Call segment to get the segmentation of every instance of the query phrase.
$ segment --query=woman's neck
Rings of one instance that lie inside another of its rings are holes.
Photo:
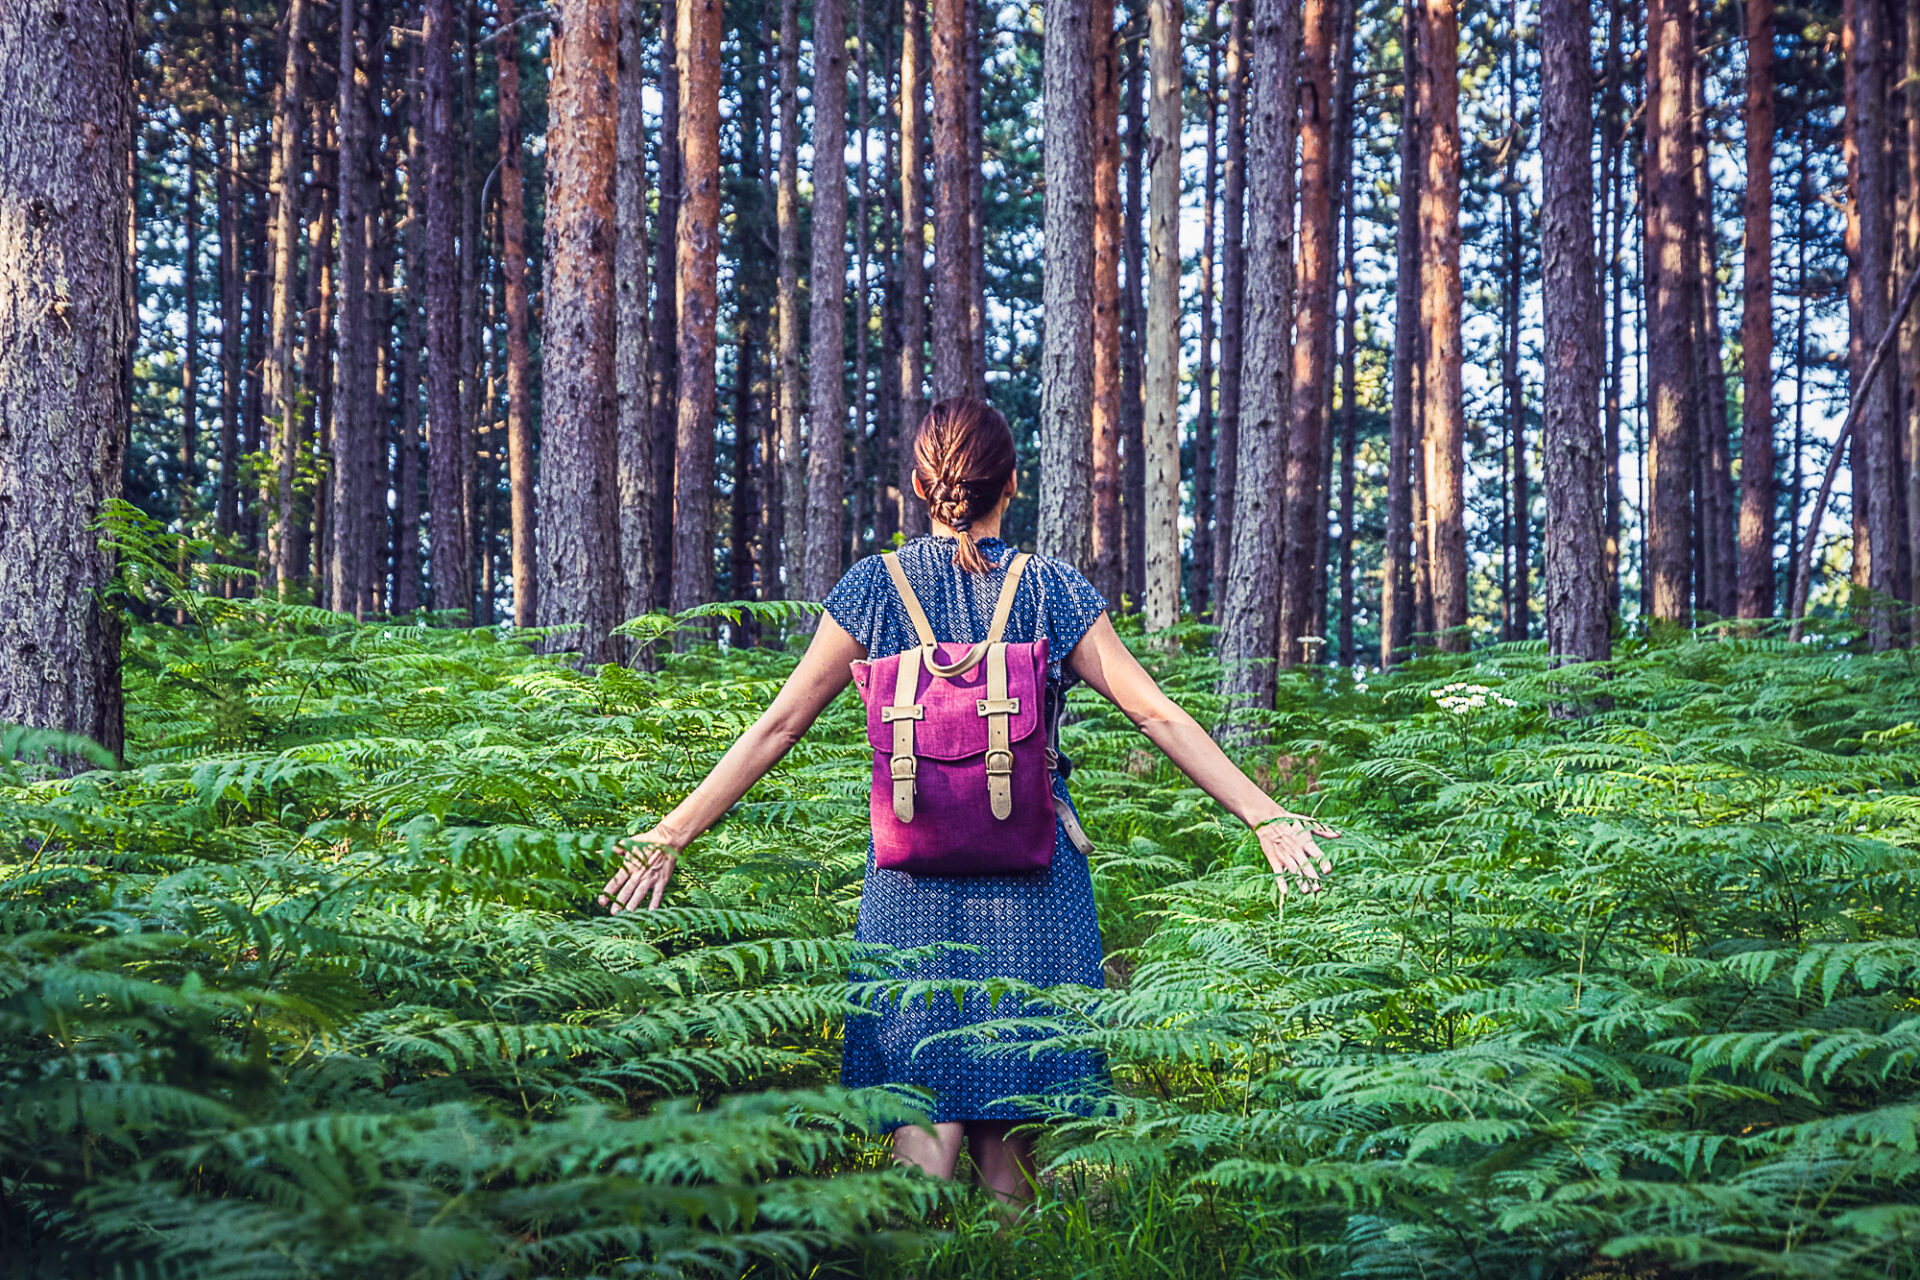
[[[973,522],[969,532],[976,541],[1000,538],[1005,508],[1001,508]],[[930,517],[931,531],[934,536],[952,539],[958,539],[959,531],[946,523]]]

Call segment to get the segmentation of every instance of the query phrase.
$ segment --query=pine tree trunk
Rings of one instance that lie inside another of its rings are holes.
[[[1146,263],[1144,206],[1143,201],[1147,129],[1146,91],[1149,36],[1141,20],[1151,0],[1131,0],[1125,39],[1131,49],[1123,82],[1128,128],[1124,160],[1123,255],[1121,366],[1121,402],[1123,538],[1123,593],[1133,610],[1142,608],[1145,585],[1145,499],[1143,373],[1144,311],[1141,280]]]
[[[1087,0],[1057,0],[1045,23],[1042,88],[1044,173],[1043,239],[1046,251],[1043,279],[1044,330],[1042,355],[1038,550],[1077,565],[1089,563],[1092,551],[1093,341],[1095,192],[1092,4]]]
[[[1354,647],[1354,586],[1353,571],[1357,429],[1357,369],[1356,352],[1357,288],[1355,247],[1354,98],[1353,53],[1358,17],[1355,4],[1343,2],[1335,64],[1335,171],[1339,182],[1342,267],[1342,330],[1340,343],[1341,433],[1339,465],[1340,501],[1338,653],[1340,665],[1352,670],[1359,660]]]
[[[184,336],[181,365],[181,423],[177,454],[176,499],[181,535],[175,569],[183,582],[188,580],[190,569],[187,544],[196,492],[196,464],[198,449],[198,420],[199,313],[198,300],[199,258],[198,148],[199,132],[197,120],[190,116],[183,119],[186,129],[186,162],[184,175],[182,281]],[[188,620],[184,609],[176,612],[176,625],[185,625]]]
[[[0,245],[0,364],[0,722],[81,734],[118,755],[123,741],[119,622],[102,603],[115,568],[96,527],[107,505],[119,499],[130,415],[127,374],[132,351],[128,168],[135,119],[132,8],[125,5],[21,0],[0,26]]]
[[[273,419],[272,474],[262,495],[263,508],[272,513],[267,529],[267,586],[284,591],[292,586],[297,538],[294,505],[300,414],[294,364],[298,240],[300,225],[300,179],[304,164],[304,100],[308,64],[306,0],[287,0],[284,41],[284,63],[274,109],[269,189],[273,202],[270,249],[272,291],[269,345],[262,373],[263,411]]]
[[[965,0],[931,0],[930,26],[931,32],[934,268],[932,322],[932,398],[936,402],[969,392],[972,369],[970,179],[967,168],[966,69],[967,29]]]
[[[656,148],[658,190],[654,243],[654,302],[649,324],[650,354],[649,365],[655,471],[653,604],[656,609],[666,609],[673,598],[672,581],[676,563],[675,501],[679,403],[680,399],[679,212],[684,190],[681,139],[681,79],[678,56],[678,0],[666,0],[660,5],[661,27],[657,69],[661,106]]]
[[[873,506],[869,508],[867,464],[870,448],[869,426],[874,398],[869,387],[871,334],[873,313],[870,283],[871,249],[870,80],[864,2],[855,0],[855,78],[857,87],[858,175],[855,194],[856,290],[853,312],[854,358],[853,449],[854,484],[850,500],[848,563],[858,559],[864,552],[869,525],[867,512],[880,506],[878,492],[873,493]],[[970,182],[970,189],[978,186],[977,180]]]
[[[371,533],[378,518],[376,462],[385,418],[374,398],[375,351],[380,344],[373,307],[377,282],[372,275],[372,235],[378,219],[380,191],[373,151],[381,62],[382,17],[370,0],[342,0],[339,91],[337,108],[340,266],[331,479],[331,539],[328,574],[331,609],[364,618],[378,611]]]
[[[1142,604],[1147,629],[1160,630],[1180,621],[1179,523],[1180,501],[1180,258],[1178,220],[1181,179],[1181,0],[1149,0],[1150,24],[1149,180],[1148,283],[1145,353],[1143,443],[1144,489],[1144,588]]]
[[[1654,619],[1686,626],[1690,623],[1689,570],[1695,431],[1692,402],[1691,288],[1698,266],[1688,258],[1689,230],[1693,223],[1692,141],[1688,125],[1693,44],[1691,7],[1683,0],[1649,0],[1647,44],[1647,164],[1645,206],[1648,385],[1651,425],[1647,467],[1649,484],[1644,577],[1650,592],[1648,611]]]
[[[1732,484],[1726,381],[1719,302],[1717,233],[1712,195],[1705,87],[1708,71],[1704,50],[1696,59],[1693,78],[1694,110],[1695,253],[1699,264],[1694,305],[1697,317],[1695,351],[1702,446],[1699,452],[1700,482],[1696,503],[1702,561],[1697,604],[1724,618],[1734,616],[1736,595],[1735,513]]]
[[[335,296],[335,194],[338,189],[338,154],[331,124],[333,90],[324,81],[309,86],[317,95],[312,105],[315,146],[312,181],[307,192],[308,209],[305,324],[296,364],[300,372],[301,399],[304,406],[297,446],[298,454],[314,465],[330,454],[333,413],[332,337]],[[328,599],[325,569],[329,530],[326,490],[315,490],[310,480],[303,480],[296,488],[294,536],[290,539],[294,581],[309,585],[314,603]]]
[[[1422,420],[1425,438],[1425,477],[1429,583],[1438,643],[1443,652],[1464,652],[1468,646],[1468,585],[1465,538],[1463,358],[1459,204],[1461,171],[1457,62],[1458,20],[1455,0],[1422,0],[1422,80],[1425,175],[1419,209],[1422,243],[1420,267],[1422,327],[1427,336],[1422,373]]]
[[[1543,370],[1543,449],[1547,511],[1543,587],[1550,653],[1566,659],[1596,661],[1610,656],[1610,610],[1603,543],[1606,457],[1598,412],[1601,374],[1602,322],[1593,240],[1591,18],[1584,0],[1546,0],[1541,13],[1542,152],[1544,201],[1542,209],[1542,291],[1545,331]]]
[[[537,615],[537,536],[532,445],[531,366],[524,177],[519,66],[520,34],[512,25],[516,20],[515,0],[496,0],[500,34],[496,46],[501,151],[499,223],[502,237],[506,344],[507,450],[510,496],[511,582],[516,627],[532,626]],[[623,561],[630,579],[626,610],[643,614],[651,603],[651,496],[642,515],[647,528],[646,547],[633,552],[650,557],[644,566],[637,565],[623,545]],[[619,274],[623,290],[638,290],[641,329],[645,324],[645,266],[624,259]],[[622,347],[628,358],[621,360],[622,387],[635,372],[641,373],[644,394],[644,363],[635,371],[630,348]],[[642,407],[637,430],[648,436],[647,463],[651,465],[651,426]],[[630,519],[628,506],[622,505],[623,519]],[[635,33],[633,57],[640,56]]]
[[[1909,312],[1902,335],[1902,349],[1908,374],[1902,389],[1905,439],[1904,461],[1910,601],[1920,604],[1920,312]],[[1906,194],[1902,278],[1920,269],[1920,6],[1908,5],[1905,12],[1905,126]]]
[[[720,156],[718,112],[723,33],[721,0],[677,0],[676,66],[680,93],[678,138],[683,196],[679,206],[676,238],[678,339],[671,609],[677,613],[711,601],[713,596],[715,377]],[[816,145],[837,157],[828,140],[816,134]]]
[[[1282,667],[1290,667],[1304,659],[1300,638],[1311,633],[1319,520],[1319,476],[1332,334],[1332,270],[1335,253],[1332,199],[1332,67],[1336,22],[1333,0],[1306,0],[1302,8],[1303,42],[1300,77],[1300,171],[1299,296],[1292,352],[1290,423],[1286,435],[1277,657]]]
[[[1202,197],[1203,225],[1200,257],[1199,340],[1193,476],[1194,509],[1190,597],[1195,618],[1211,617],[1215,404],[1215,269],[1217,248],[1219,68],[1219,0],[1208,0],[1206,23],[1207,71],[1202,98],[1206,111],[1206,143]]]
[[[457,199],[452,50],[453,0],[425,0],[424,75],[425,231],[422,252],[425,262],[425,323],[427,354],[428,507],[431,597],[435,611],[469,622],[474,591],[466,490],[467,452],[460,394],[462,356],[460,272],[456,241],[460,212]]]
[[[478,105],[475,65],[478,57],[475,39],[478,0],[468,0],[462,7],[463,22],[459,68],[457,153],[460,218],[459,227],[460,417],[463,442],[461,489],[464,519],[469,539],[469,577],[473,590],[473,619],[480,626],[494,623],[494,597],[482,591],[488,550],[479,515],[479,454],[485,429],[481,416],[481,393],[485,372],[481,349],[482,315],[479,284],[485,250],[479,232],[479,188],[486,175],[480,171],[475,140]]]
[[[1519,48],[1521,42],[1516,7],[1509,10],[1512,37],[1509,43],[1508,104],[1509,128],[1514,131],[1508,140],[1504,200],[1506,251],[1502,354],[1502,379],[1508,419],[1508,447],[1512,461],[1512,489],[1505,570],[1508,592],[1503,640],[1525,640],[1529,634],[1530,500],[1526,450],[1524,389],[1519,372],[1520,316],[1524,254],[1520,216],[1518,159],[1522,144],[1518,110]]]
[[[1625,362],[1623,332],[1624,295],[1622,289],[1623,231],[1626,214],[1623,188],[1626,123],[1623,96],[1621,47],[1624,0],[1609,0],[1609,30],[1605,61],[1606,89],[1603,105],[1602,142],[1602,168],[1605,193],[1606,268],[1608,283],[1608,354],[1604,426],[1604,456],[1606,460],[1605,561],[1609,612],[1617,616],[1621,611],[1622,482],[1620,460],[1622,441],[1622,382]]]
[[[1892,180],[1887,109],[1890,80],[1888,62],[1893,43],[1886,7],[1880,0],[1851,0],[1853,88],[1846,121],[1853,147],[1858,228],[1857,253],[1851,256],[1850,287],[1859,299],[1859,334],[1868,350],[1887,326],[1891,308]],[[1890,647],[1897,633],[1889,602],[1898,597],[1897,548],[1906,533],[1900,511],[1905,489],[1900,480],[1892,379],[1874,379],[1855,427],[1853,450],[1856,493],[1865,493],[1867,585],[1876,598],[1869,611],[1869,640],[1876,650]]]
[[[983,11],[980,0],[966,0],[969,44],[967,55],[967,94],[969,201],[971,294],[970,298],[972,373],[972,395],[986,399],[987,352],[986,347],[986,239],[987,221],[985,191],[984,111],[982,82],[984,50]],[[998,15],[987,14],[988,21],[993,22]]]
[[[1419,99],[1419,24],[1413,0],[1403,5],[1402,40],[1403,64],[1399,167],[1394,333],[1389,438],[1387,517],[1382,562],[1380,662],[1384,670],[1411,652],[1415,621],[1414,574],[1410,556],[1414,540],[1413,475],[1418,466],[1418,413],[1414,391],[1423,342],[1418,316],[1420,245],[1417,211],[1422,168]]]
[[[1741,341],[1743,366],[1742,478],[1738,536],[1738,616],[1746,620],[1770,617],[1774,606],[1775,473],[1772,362],[1774,348],[1772,270],[1773,47],[1773,0],[1747,0],[1747,45],[1745,234]],[[1920,19],[1909,19],[1913,29],[1920,33]]]
[[[1288,363],[1294,294],[1294,163],[1298,82],[1293,73],[1300,52],[1299,10],[1281,0],[1253,0],[1247,155],[1246,353],[1241,410],[1231,566],[1221,622],[1222,691],[1232,712],[1271,710],[1274,701],[1277,624],[1281,592],[1277,551],[1282,535],[1281,480],[1291,394]]]
[[[406,184],[407,209],[403,251],[404,288],[399,290],[400,328],[399,384],[402,401],[400,437],[394,460],[393,614],[403,616],[415,613],[422,605],[420,550],[421,360],[423,332],[424,269],[423,252],[425,211],[424,96],[411,90],[423,80],[423,54],[418,41],[410,43]]]
[[[1245,62],[1248,13],[1252,0],[1226,0],[1231,7],[1225,59],[1226,107],[1222,210],[1220,358],[1214,494],[1214,524],[1211,595],[1216,619],[1224,607],[1231,556],[1237,468],[1243,355],[1245,276],[1244,235],[1246,88]]]
[[[1091,389],[1091,581],[1107,599],[1119,600],[1124,553],[1121,496],[1121,299],[1119,281],[1121,246],[1119,111],[1119,56],[1113,0],[1094,0],[1090,21],[1092,49],[1091,82],[1093,93],[1093,303]]]
[[[803,574],[807,600],[823,600],[837,581],[842,567],[847,436],[844,377],[847,193],[845,165],[846,109],[846,60],[843,0],[815,0],[814,21],[813,147],[814,151],[812,230],[810,255],[809,382],[806,555]],[[960,206],[964,215],[964,184]],[[957,231],[965,237],[964,222]]]
[[[648,311],[649,259],[647,224],[646,124],[643,111],[646,27],[640,0],[620,0],[617,83],[618,115],[615,172],[615,342],[617,481],[622,577],[621,617],[630,618],[649,612],[653,604],[657,553],[654,544],[655,509],[660,503],[651,396],[651,336]]]
[[[914,439],[927,410],[925,388],[926,307],[925,240],[926,37],[923,0],[903,0],[900,93],[900,153],[901,237],[900,274],[901,341],[899,379],[900,415],[897,450],[900,531],[909,538],[929,531],[926,506],[915,497],[912,486]]]
[[[215,195],[218,238],[220,339],[219,358],[221,382],[220,399],[221,427],[215,529],[224,538],[235,538],[239,529],[240,409],[245,328],[241,256],[240,199],[232,180],[239,166],[238,130],[229,131],[225,113],[215,113],[212,124],[215,156]],[[221,594],[230,594],[230,584],[222,583]]]
[[[780,451],[779,476],[782,517],[779,530],[769,528],[769,545],[778,545],[779,564],[785,571],[788,598],[803,598],[805,504],[802,408],[803,388],[800,363],[799,258],[799,206],[797,172],[799,77],[799,25],[797,0],[781,0],[779,72],[779,148],[776,216],[778,252],[778,410]]]

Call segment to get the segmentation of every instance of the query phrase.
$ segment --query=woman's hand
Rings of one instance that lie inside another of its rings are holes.
[[[1337,837],[1338,832],[1284,811],[1258,825],[1257,832],[1262,851],[1275,873],[1280,892],[1285,894],[1290,878],[1298,879],[1303,890],[1310,893],[1319,891],[1321,876],[1330,872],[1331,861],[1315,842],[1315,837],[1325,839]]]
[[[648,911],[659,908],[666,887],[677,865],[677,856],[683,844],[657,826],[649,831],[629,836],[619,844],[623,853],[623,864],[603,889],[598,901],[613,914],[640,909],[641,901],[646,900]]]

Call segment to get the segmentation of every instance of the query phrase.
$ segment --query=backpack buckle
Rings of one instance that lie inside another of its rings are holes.
[[[986,753],[986,771],[988,775],[1010,775],[1013,770],[1014,757],[1010,750],[991,750]]]
[[[912,756],[894,755],[889,760],[890,779],[895,782],[914,780],[917,775],[917,757]]]

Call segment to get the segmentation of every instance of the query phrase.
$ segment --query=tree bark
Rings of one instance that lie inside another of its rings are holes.
[[[1121,242],[1119,112],[1119,57],[1113,0],[1093,0],[1091,18],[1093,114],[1093,305],[1091,390],[1091,579],[1098,590],[1111,601],[1120,599],[1124,558],[1121,465],[1121,298],[1119,284]]]
[[[873,319],[871,280],[872,225],[871,221],[870,88],[865,4],[855,1],[855,79],[857,87],[858,174],[855,190],[856,285],[853,312],[854,360],[853,447],[854,484],[850,498],[847,562],[851,563],[865,552],[869,510],[876,512],[881,504],[877,485],[870,508],[867,466],[871,442],[869,426],[874,398],[869,387],[871,334]],[[977,90],[977,77],[969,77],[970,92]],[[976,173],[969,183],[970,192],[979,186]]]
[[[506,328],[507,453],[510,497],[511,582],[515,626],[530,627],[538,615],[536,572],[538,557],[533,455],[527,255],[519,61],[520,41],[514,0],[496,0],[499,31],[496,47],[500,131],[499,216],[503,247],[503,275]],[[626,607],[632,613],[644,613],[650,604],[652,564],[640,569],[622,548],[630,586]],[[645,267],[627,260],[619,273],[623,290],[637,290],[643,328],[646,302]],[[630,358],[621,360],[622,385],[632,372]],[[651,512],[645,516],[649,538],[643,554],[651,557]],[[635,575],[643,576],[644,595],[634,598]],[[650,435],[650,427],[643,417],[639,430]],[[632,56],[639,57],[637,33]],[[623,62],[622,77],[630,73]]]
[[[394,510],[392,614],[410,615],[422,607],[420,539],[421,519],[420,493],[422,312],[424,265],[422,253],[425,217],[424,96],[411,89],[423,81],[423,52],[419,41],[411,43],[407,103],[406,217],[403,232],[403,287],[396,292],[401,311],[400,327],[399,383],[402,400],[400,436],[393,465]]]
[[[900,415],[896,455],[900,530],[907,538],[929,531],[926,507],[912,493],[913,441],[927,410],[925,391],[926,303],[925,251],[926,247],[925,183],[926,86],[924,0],[903,0],[900,90],[900,167],[901,215],[900,293],[901,335],[899,378]]]
[[[1387,522],[1383,550],[1381,647],[1380,660],[1383,670],[1411,653],[1415,614],[1411,552],[1414,538],[1412,476],[1416,460],[1418,418],[1414,390],[1423,344],[1418,312],[1420,261],[1418,208],[1422,166],[1419,97],[1419,24],[1413,0],[1403,4],[1402,41],[1403,60],[1396,260],[1394,338],[1388,460]]]
[[[1217,250],[1219,71],[1219,0],[1208,0],[1206,23],[1206,76],[1202,96],[1206,112],[1206,144],[1202,198],[1203,224],[1200,258],[1199,339],[1193,475],[1194,514],[1189,592],[1195,618],[1211,617],[1215,404],[1215,270]]]
[[[966,0],[966,25],[968,40],[966,63],[967,170],[969,179],[970,275],[969,297],[971,370],[970,391],[977,398],[986,399],[986,225],[984,128],[985,124],[982,86],[984,50],[983,11],[979,0]],[[989,12],[989,22],[997,16]]]
[[[804,573],[807,600],[823,600],[837,581],[842,567],[847,432],[844,377],[847,193],[845,157],[846,117],[846,60],[843,0],[814,0],[813,152],[814,156],[812,236],[810,257],[809,386],[806,555]],[[964,185],[960,186],[960,207],[964,216]],[[964,223],[957,229],[964,240]]]
[[[325,561],[329,537],[327,492],[314,486],[310,477],[330,451],[333,410],[332,340],[335,297],[335,200],[339,154],[331,127],[333,89],[322,80],[309,86],[313,94],[311,109],[315,142],[311,180],[306,190],[307,215],[304,322],[296,360],[302,409],[295,453],[313,470],[296,480],[293,536],[289,538],[292,573],[290,581],[308,586],[312,603],[326,601]]]
[[[1245,62],[1249,0],[1229,0],[1230,14],[1225,58],[1226,108],[1222,205],[1220,359],[1214,495],[1214,527],[1211,596],[1217,618],[1225,603],[1232,548],[1232,531],[1236,489],[1243,353],[1245,276],[1244,235],[1246,87]]]
[[[782,498],[780,528],[768,530],[769,546],[778,546],[778,563],[785,572],[788,597],[803,598],[805,503],[800,354],[799,271],[799,205],[797,177],[799,71],[799,24],[797,0],[781,0],[779,70],[779,140],[776,210],[778,255],[778,355],[779,485]]]
[[[653,605],[656,609],[668,607],[673,599],[672,580],[676,563],[676,470],[680,395],[679,214],[683,194],[680,103],[681,79],[678,58],[678,0],[665,0],[660,6],[661,30],[657,69],[661,104],[656,149],[658,191],[654,243],[654,305],[649,324],[650,356],[649,364],[655,472]]]
[[[183,582],[189,581],[190,566],[187,547],[196,492],[196,465],[198,449],[199,283],[198,118],[183,115],[186,132],[183,213],[182,294],[184,326],[181,366],[181,425],[178,443],[176,487],[177,517],[181,535],[176,558],[176,571]],[[176,624],[185,625],[187,618],[184,609],[176,614]]]
[[[373,155],[384,23],[376,2],[342,0],[338,106],[340,271],[331,482],[331,542],[328,575],[331,608],[363,619],[378,611],[377,570],[372,534],[380,515],[378,454],[384,439],[384,417],[374,395],[379,338],[373,309],[379,283],[373,276],[372,241],[379,217],[380,186]]]
[[[1691,6],[1684,0],[1649,0],[1647,43],[1645,237],[1648,372],[1651,427],[1647,467],[1649,485],[1644,574],[1650,593],[1648,612],[1656,620],[1687,626],[1690,622],[1689,571],[1695,422],[1690,393],[1692,382],[1691,286],[1699,273],[1687,254],[1693,221],[1692,141],[1688,125],[1693,47]]]
[[[477,55],[478,0],[464,0],[459,64],[458,125],[459,226],[460,418],[464,446],[461,481],[463,511],[469,542],[469,578],[473,591],[472,617],[477,625],[492,625],[496,605],[491,590],[490,550],[486,519],[479,512],[483,494],[479,455],[487,428],[482,419],[482,390],[487,371],[480,337],[486,323],[480,301],[480,283],[486,251],[480,235],[480,184],[485,180],[476,146],[478,103],[476,63]]]
[[[1333,0],[1306,0],[1302,7],[1303,37],[1300,77],[1300,170],[1299,288],[1296,331],[1292,345],[1291,420],[1286,439],[1280,607],[1276,645],[1280,666],[1291,667],[1303,659],[1300,638],[1311,633],[1316,564],[1320,462],[1327,401],[1332,335],[1332,272],[1335,253],[1332,202],[1332,67],[1336,20]]]
[[[1289,333],[1294,297],[1294,162],[1298,82],[1294,74],[1300,47],[1299,9],[1281,0],[1253,0],[1247,159],[1247,346],[1242,394],[1231,567],[1221,624],[1222,691],[1231,712],[1265,712],[1273,707],[1280,588],[1277,551],[1282,533],[1280,493],[1281,463],[1290,408]]]
[[[676,237],[678,340],[671,608],[677,613],[711,601],[713,595],[715,378],[719,196],[719,96],[722,50],[722,6],[720,0],[677,0],[676,66],[680,90],[679,149],[683,183]],[[827,141],[816,134],[816,147],[827,148]]]
[[[1422,378],[1427,542],[1430,591],[1439,648],[1450,653],[1467,651],[1468,585],[1465,538],[1463,359],[1459,208],[1461,161],[1458,109],[1458,18],[1455,0],[1423,0],[1421,53],[1425,175],[1420,198],[1421,256],[1421,322],[1427,338]]]
[[[971,262],[972,235],[970,223],[971,181],[968,170],[966,64],[968,46],[966,0],[931,0],[932,108],[934,267],[932,319],[932,397],[936,402],[969,393],[972,373]],[[820,19],[816,12],[816,50]]]
[[[1920,317],[1909,315],[1901,342],[1908,374],[1902,387],[1904,418],[1904,462],[1910,601],[1920,605]],[[1920,6],[1909,5],[1905,9],[1905,130],[1906,190],[1903,268],[1907,274],[1920,267]]]
[[[1354,225],[1355,207],[1354,156],[1354,100],[1353,49],[1358,15],[1352,2],[1343,4],[1335,68],[1335,163],[1341,194],[1340,222],[1342,242],[1342,329],[1340,347],[1341,405],[1341,437],[1339,467],[1340,501],[1338,656],[1340,664],[1350,670],[1360,661],[1354,645],[1354,537],[1357,430],[1357,368],[1356,353],[1357,285]]]
[[[1850,56],[1855,83],[1846,122],[1854,143],[1858,229],[1857,252],[1850,264],[1850,285],[1858,291],[1861,331],[1870,340],[1887,326],[1892,301],[1890,288],[1893,189],[1888,112],[1889,58],[1893,45],[1887,6],[1880,0],[1851,0],[1853,38]],[[1876,380],[1868,390],[1855,432],[1854,457],[1866,463],[1855,467],[1856,493],[1864,470],[1868,569],[1867,584],[1875,599],[1868,611],[1869,641],[1877,651],[1893,645],[1898,627],[1890,606],[1901,594],[1897,580],[1898,547],[1906,535],[1901,510],[1905,495],[1899,471],[1899,442],[1896,436],[1894,378]]]
[[[452,0],[425,0],[424,72],[425,232],[423,250],[426,277],[425,310],[428,374],[427,396],[430,586],[434,610],[469,622],[474,594],[466,482],[468,448],[461,404],[460,266],[456,249],[459,220],[452,92]]]
[[[1608,283],[1608,355],[1604,426],[1604,455],[1607,461],[1607,490],[1605,520],[1605,552],[1610,614],[1621,613],[1621,577],[1622,487],[1621,472],[1622,380],[1624,368],[1622,265],[1625,212],[1623,187],[1626,122],[1623,97],[1621,47],[1624,0],[1608,0],[1609,30],[1605,61],[1606,88],[1602,111],[1602,168],[1605,185],[1606,268]]]
[[[1043,239],[1047,256],[1044,267],[1038,550],[1074,564],[1088,564],[1092,548],[1093,234],[1095,229],[1093,140],[1092,7],[1088,0],[1057,0],[1045,22],[1042,81],[1044,176]]]
[[[1124,184],[1122,273],[1121,402],[1123,545],[1122,594],[1133,610],[1141,609],[1144,597],[1145,499],[1143,369],[1144,314],[1142,276],[1146,263],[1143,193],[1147,142],[1146,95],[1149,34],[1141,29],[1151,0],[1130,0],[1125,41],[1131,48],[1123,84],[1128,124],[1124,161]]]
[[[1610,657],[1610,611],[1603,540],[1606,496],[1604,439],[1599,418],[1602,324],[1593,237],[1591,18],[1585,0],[1545,0],[1541,15],[1542,155],[1544,200],[1542,210],[1542,291],[1545,340],[1543,367],[1543,449],[1547,511],[1543,588],[1550,653],[1565,660],[1598,661]]]
[[[1507,114],[1510,133],[1506,145],[1504,208],[1506,263],[1503,306],[1502,379],[1508,423],[1508,447],[1512,465],[1512,487],[1503,575],[1507,585],[1503,640],[1527,640],[1530,628],[1530,495],[1526,444],[1524,388],[1519,371],[1520,317],[1524,262],[1518,160],[1524,141],[1518,108],[1519,54],[1522,39],[1516,6],[1509,8],[1510,27]]]
[[[1735,510],[1732,487],[1729,416],[1717,280],[1717,232],[1713,204],[1705,84],[1709,71],[1704,50],[1696,58],[1693,79],[1693,105],[1695,210],[1694,252],[1699,263],[1694,300],[1696,383],[1702,438],[1697,460],[1700,471],[1696,501],[1700,561],[1695,605],[1722,617],[1734,616],[1736,595]]]
[[[1180,258],[1178,220],[1181,179],[1181,64],[1182,6],[1180,0],[1149,0],[1150,24],[1149,180],[1148,283],[1143,420],[1145,575],[1142,607],[1149,631],[1173,626],[1180,618],[1180,566],[1178,529],[1180,506]]]
[[[1738,617],[1756,620],[1770,616],[1774,608],[1775,472],[1772,367],[1774,343],[1771,252],[1773,127],[1773,0],[1747,0],[1746,168],[1742,330],[1743,398],[1741,485],[1738,537]],[[1920,19],[1910,19],[1910,25],[1920,32]]]
[[[240,168],[239,130],[229,128],[225,112],[214,112],[212,122],[216,214],[219,243],[218,289],[221,326],[219,354],[221,428],[215,529],[225,539],[236,539],[239,529],[240,414],[242,390],[245,327],[241,257],[240,196],[233,181]],[[215,31],[224,89],[232,91],[233,59],[228,25],[222,21]],[[230,596],[233,584],[223,579],[219,593]]]
[[[301,415],[294,364],[298,240],[300,223],[299,192],[304,152],[304,100],[308,65],[306,0],[287,0],[283,69],[275,101],[269,186],[273,202],[271,241],[272,308],[266,362],[262,372],[264,411],[274,419],[272,478],[262,495],[264,508],[273,512],[267,528],[267,585],[284,592],[291,586],[296,555],[295,486]]]
[[[123,744],[119,623],[102,602],[115,568],[96,527],[108,504],[119,499],[130,414],[128,371],[132,353],[129,164],[134,124],[132,8],[126,5],[21,0],[0,24],[0,308],[0,494],[0,721],[84,735],[118,756]]]

